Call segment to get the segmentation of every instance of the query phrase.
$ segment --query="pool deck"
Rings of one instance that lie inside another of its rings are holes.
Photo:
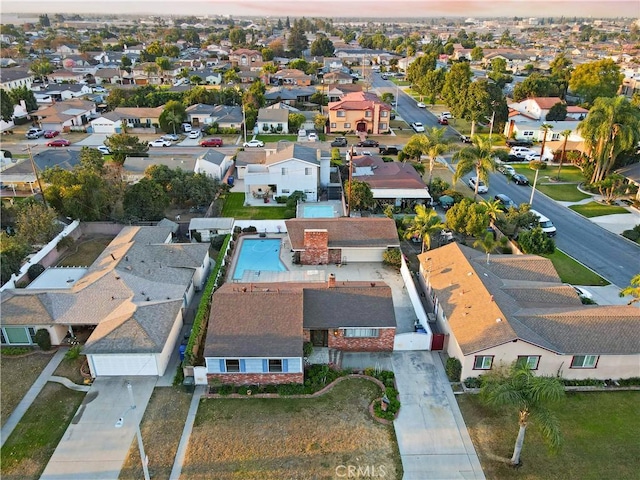
[[[333,200],[324,201],[309,203],[299,203],[296,210],[296,218],[332,218],[332,217],[323,216],[315,217],[305,217],[304,212],[306,208],[311,207],[312,209],[315,207],[330,207],[333,212],[333,218],[341,217],[345,215],[342,203],[341,201]]]

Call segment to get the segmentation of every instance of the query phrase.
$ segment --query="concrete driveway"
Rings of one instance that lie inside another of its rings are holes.
[[[117,480],[141,419],[157,381],[158,377],[134,377],[130,379],[136,406],[135,410],[131,410],[131,403],[126,383],[127,379],[120,377],[99,377],[95,381],[57,447],[42,475],[40,480],[61,480],[111,479]],[[124,420],[122,427],[116,428],[116,423],[121,416]]]
[[[108,138],[109,134],[91,134],[86,138],[80,141],[73,144],[75,146],[86,146],[93,147],[103,145],[105,140]]]
[[[418,480],[481,479],[485,478],[478,458],[437,352],[423,351],[409,351],[407,352],[394,352],[392,360],[397,386],[400,393],[401,407],[399,415],[394,424],[404,471],[404,480]]]

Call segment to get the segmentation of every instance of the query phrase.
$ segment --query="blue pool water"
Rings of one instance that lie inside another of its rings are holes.
[[[264,271],[271,271],[278,272],[287,270],[285,266],[280,259],[280,255],[281,243],[280,239],[244,239],[241,243],[233,276],[233,280],[241,280],[245,271],[248,270],[257,272]]]
[[[334,218],[334,211],[333,206],[329,205],[304,205],[303,214],[303,218]]]

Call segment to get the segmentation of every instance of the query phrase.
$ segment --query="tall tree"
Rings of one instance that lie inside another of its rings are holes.
[[[418,137],[422,145],[423,153],[429,157],[429,171],[428,184],[431,185],[432,181],[433,170],[438,157],[443,154],[449,152],[455,148],[454,141],[454,137],[446,137],[446,128],[433,127],[422,135],[416,135],[413,137]]]
[[[407,80],[413,84],[419,83],[419,81],[427,72],[435,70],[436,66],[436,57],[433,53],[428,55],[424,55],[415,59],[408,67],[406,76]]]
[[[375,203],[370,187],[366,182],[355,180],[347,180],[345,183],[345,190],[347,194],[350,213],[356,210],[365,210],[371,208]]]
[[[617,93],[624,77],[620,70],[619,66],[611,59],[602,59],[596,61],[578,65],[573,72],[569,84],[570,90],[584,99],[584,103],[592,106],[597,97],[614,97]]]
[[[626,98],[622,97],[614,98],[598,98],[586,118],[579,124],[578,129],[589,149],[591,159],[594,163],[594,171],[589,183],[595,183],[605,178],[614,165],[617,158],[622,152],[630,149],[640,141],[640,110],[632,106]]]
[[[177,101],[170,101],[165,104],[165,108],[159,117],[159,124],[161,129],[165,132],[171,132],[176,133],[176,128],[187,118],[184,104]]]
[[[13,118],[14,109],[14,105],[8,93],[4,89],[0,89],[0,117],[3,121],[8,122]]]
[[[139,137],[123,133],[110,135],[103,143],[109,148],[112,153],[112,161],[122,165],[128,156],[146,153],[149,148],[147,141],[140,141]]]
[[[454,116],[458,117],[462,117],[465,111],[466,105],[466,97],[469,86],[471,82],[472,74],[468,62],[455,63],[445,76],[445,80],[441,94],[443,99],[449,107]]]
[[[565,97],[566,93],[573,70],[573,66],[572,61],[568,58],[564,52],[559,54],[558,54],[550,64],[552,78],[559,88],[561,98]]]
[[[473,145],[464,148],[454,154],[453,158],[457,163],[456,170],[453,176],[454,183],[464,176],[475,169],[476,177],[484,182],[488,185],[488,179],[489,173],[495,171],[496,168],[491,146],[487,139],[476,136],[473,140]],[[478,181],[474,194],[477,196]]]
[[[566,153],[566,149],[568,140],[569,137],[572,132],[572,130],[568,129],[566,129],[561,132],[562,137],[564,138],[561,155],[559,161],[558,171],[557,174],[556,178],[559,182],[560,176],[561,170]]]
[[[471,136],[475,136],[475,131],[476,123],[486,118],[491,115],[490,97],[487,88],[489,83],[485,78],[471,83],[467,91],[465,106],[462,116],[465,119],[471,122]]]
[[[427,72],[417,83],[420,93],[425,96],[428,103],[435,104],[442,91],[444,85],[446,73],[445,69],[435,69]]]
[[[147,178],[143,178],[138,182],[128,187],[124,197],[124,209],[126,217],[131,220],[144,220],[151,221],[158,220],[164,217],[164,211],[169,205],[169,198],[160,185]]]
[[[11,89],[8,93],[10,98],[14,105],[19,105],[21,101],[24,101],[28,112],[34,111],[38,109],[38,105],[35,96],[33,92],[25,86],[22,86]]]
[[[547,140],[549,129],[550,131],[553,127],[552,125],[545,123],[543,123],[540,127],[540,131],[541,131],[543,136],[542,140],[541,151],[541,160],[545,160],[545,148]]]
[[[424,253],[426,247],[427,250],[431,248],[431,237],[435,234],[443,230],[445,226],[438,214],[434,209],[428,208],[418,203],[415,207],[416,216],[409,220],[409,225],[405,232],[405,238],[410,239],[416,237],[421,238],[422,248],[422,253]]]
[[[490,262],[490,254],[496,246],[497,242],[492,232],[487,232],[485,236],[477,239],[476,240],[473,245],[475,247],[480,247],[484,250],[487,255],[487,259],[486,263],[489,264]]]
[[[517,409],[519,420],[519,430],[510,464],[519,465],[526,430],[530,422],[534,421],[539,428],[544,438],[554,447],[558,447],[561,440],[558,421],[549,409],[548,405],[561,399],[564,395],[564,387],[557,377],[536,376],[528,365],[521,363],[517,363],[507,372],[496,369],[484,375],[480,394],[483,401],[488,405],[501,409],[508,407]]]
[[[335,48],[332,41],[324,34],[318,34],[317,38],[313,41],[311,45],[310,50],[311,55],[318,56],[334,56]]]
[[[296,19],[293,26],[290,31],[288,38],[287,44],[287,48],[290,54],[291,58],[296,58],[302,56],[302,52],[307,48],[309,44],[307,39],[305,33],[302,21]]]
[[[552,106],[546,116],[546,121],[565,121],[567,114],[567,106],[562,102],[558,102]]]
[[[41,58],[33,61],[30,66],[30,70],[38,79],[43,80],[48,75],[54,71],[53,65],[50,63],[49,59],[45,58]]]
[[[533,73],[522,82],[515,86],[513,92],[513,97],[515,101],[520,101],[532,97],[550,97],[559,95],[559,90],[557,85],[548,77],[543,76],[537,73]]]
[[[7,235],[4,231],[0,231],[0,281],[3,284],[10,280],[12,274],[19,272],[22,262],[30,250],[30,246],[25,239],[18,235]]]
[[[16,221],[16,233],[26,240],[30,245],[39,244],[46,244],[54,238],[62,229],[60,224],[57,220],[57,214],[53,208],[47,206],[42,202],[31,199],[20,204],[17,210]]]

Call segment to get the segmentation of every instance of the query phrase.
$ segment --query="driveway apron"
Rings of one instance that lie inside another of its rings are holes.
[[[397,386],[400,393],[401,407],[399,415],[394,424],[404,471],[404,480],[485,479],[482,469],[443,367],[437,353],[426,351],[393,352],[393,365]]]
[[[56,449],[44,471],[41,480],[106,479],[117,479],[136,433],[136,429],[143,415],[157,381],[157,377],[134,377],[130,379],[136,407],[134,411],[131,407],[131,402],[126,383],[127,379],[120,377],[97,377]],[[123,419],[121,428],[115,428],[119,418]]]

